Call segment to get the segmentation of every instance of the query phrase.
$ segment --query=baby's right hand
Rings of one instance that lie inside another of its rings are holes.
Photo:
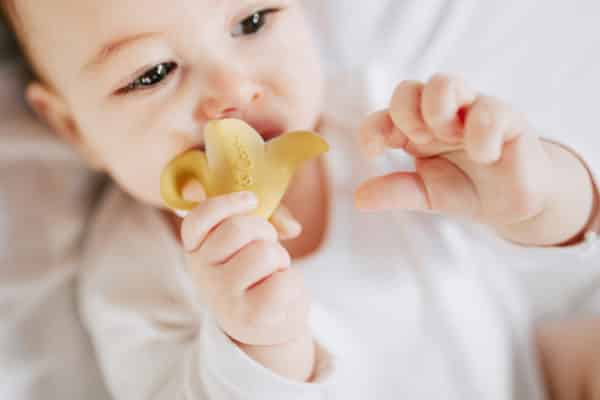
[[[240,192],[212,198],[202,201],[199,206],[185,217],[181,227],[181,236],[185,249],[189,271],[204,302],[217,319],[222,330],[234,340],[243,344],[255,346],[267,346],[285,343],[307,334],[308,328],[308,298],[301,273],[290,268],[291,260],[289,254],[278,240],[278,233],[274,226],[262,217],[249,215],[257,206],[256,196],[250,192]]]

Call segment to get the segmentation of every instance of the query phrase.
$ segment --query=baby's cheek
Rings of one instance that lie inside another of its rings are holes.
[[[151,157],[144,157],[144,152],[139,150],[130,152],[129,156],[119,161],[113,162],[110,173],[114,180],[118,183],[121,188],[139,201],[157,207],[163,207],[163,203],[160,194],[160,180],[161,166],[159,162],[152,162]]]
[[[302,125],[289,128],[299,128],[306,129],[305,124],[310,123],[316,113],[321,113],[324,81],[319,53],[308,24],[299,11],[288,18],[275,35],[279,37],[286,37],[285,44],[286,48],[292,48],[296,51],[283,51],[281,41],[273,40],[270,44],[271,54],[277,54],[277,58],[265,58],[262,68],[263,80],[277,97],[283,97],[295,122]]]
[[[308,125],[314,123],[322,109],[323,87],[323,81],[319,70],[313,66],[305,65],[301,62],[297,64],[292,61],[288,69],[286,70],[285,75],[281,75],[275,83],[277,86],[276,91],[284,94],[286,105],[289,107],[290,129],[311,129],[314,127]]]
[[[173,113],[159,112],[135,105],[135,102],[93,104],[78,100],[73,110],[78,117],[77,121],[89,145],[99,156],[106,171],[120,187],[124,191],[140,201],[154,206],[163,207],[160,192],[160,176],[162,169],[176,154],[187,146],[192,139],[183,135],[172,134],[173,121],[164,117]]]

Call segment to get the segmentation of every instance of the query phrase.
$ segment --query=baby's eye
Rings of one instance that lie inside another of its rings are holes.
[[[150,88],[156,85],[162,81],[172,72],[177,68],[177,64],[174,62],[166,62],[158,64],[145,72],[140,76],[126,86],[118,90],[116,94],[125,94],[132,91]]]
[[[257,33],[263,28],[267,21],[267,16],[270,14],[275,13],[279,11],[279,9],[270,8],[272,9],[267,9],[256,12],[243,20],[235,27],[232,33],[232,36],[235,37],[246,35],[252,35]]]

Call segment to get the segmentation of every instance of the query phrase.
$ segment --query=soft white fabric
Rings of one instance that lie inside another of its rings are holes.
[[[535,399],[542,395],[529,336],[531,320],[577,314],[599,313],[600,305],[598,248],[522,249],[497,241],[486,232],[442,219],[405,215],[364,216],[353,212],[348,196],[361,177],[411,164],[400,154],[392,154],[375,165],[363,165],[351,147],[357,120],[367,112],[384,106],[396,82],[408,78],[425,78],[435,71],[449,71],[464,76],[476,88],[505,99],[527,113],[543,135],[573,146],[597,172],[599,143],[595,113],[600,61],[596,16],[600,14],[600,4],[591,0],[571,4],[566,2],[445,0],[329,1],[305,0],[318,27],[329,67],[336,72],[330,81],[329,124],[324,130],[335,145],[328,162],[334,174],[335,211],[328,240],[318,255],[295,266],[304,270],[316,305],[310,322],[320,343],[319,385],[298,385],[282,380],[255,364],[230,344],[198,306],[172,242],[166,236],[155,213],[114,190],[100,199],[93,179],[70,152],[49,137],[17,106],[2,114],[0,141],[0,366],[0,398],[29,399],[187,398],[192,399],[271,398],[330,398],[506,398]],[[84,232],[89,233],[85,263],[78,258],[77,246]],[[97,349],[95,354],[77,316],[80,308]],[[99,211],[88,226],[85,217],[94,200],[101,201]],[[85,264],[85,270],[77,302],[76,280]]]
[[[49,134],[46,128],[34,119],[22,101],[23,85],[18,64],[11,62],[0,65],[0,189],[0,399],[82,399],[99,400],[108,398],[93,352],[92,347],[78,316],[75,300],[76,277],[79,267],[78,246],[98,183],[96,177],[87,170],[73,153]]]
[[[595,0],[585,0],[574,3],[556,1],[542,2],[535,0],[482,1],[478,0],[429,0],[425,1],[393,0],[364,1],[360,0],[329,1],[305,0],[316,24],[321,28],[324,53],[329,64],[350,70],[357,70],[365,75],[364,89],[373,108],[385,108],[396,83],[406,79],[427,79],[436,72],[454,73],[465,78],[473,88],[504,100],[525,113],[543,136],[552,138],[575,147],[596,171],[600,170],[600,136],[595,122],[598,108],[597,94],[600,89],[600,80],[597,75],[600,65],[600,34],[597,23],[600,5]]]
[[[530,331],[532,323],[543,315],[532,303],[510,254],[522,252],[494,239],[484,230],[462,226],[445,219],[400,213],[362,214],[354,211],[352,194],[357,182],[382,170],[379,166],[370,165],[356,157],[358,149],[350,134],[357,121],[347,114],[345,123],[324,121],[323,133],[333,149],[326,159],[332,186],[332,208],[325,243],[316,254],[293,264],[305,274],[314,304],[312,328],[321,348],[317,384],[298,384],[281,379],[243,354],[218,328],[210,314],[202,308],[187,273],[180,248],[158,212],[142,206],[118,190],[110,191],[93,223],[94,230],[87,243],[80,279],[80,306],[109,386],[117,399],[312,399],[333,398],[356,399],[437,398],[441,392],[446,399],[484,398],[488,399],[543,398]],[[526,259],[519,258],[520,268],[556,265],[566,275],[565,265],[587,279],[552,289],[553,303],[568,309],[579,305],[569,289],[579,292],[591,280],[600,278],[600,270],[581,248],[529,252]]]

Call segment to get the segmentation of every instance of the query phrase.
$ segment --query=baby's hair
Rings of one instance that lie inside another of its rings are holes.
[[[14,10],[14,0],[0,0],[0,5],[4,11],[5,10],[8,14],[8,12],[13,12]]]
[[[0,0],[0,17],[2,18],[2,22],[14,33],[17,27],[16,24],[18,23],[17,18],[15,2],[14,0]]]
[[[17,11],[15,0],[0,0],[0,24],[4,25],[13,42],[16,44],[16,48],[20,51],[23,60],[28,71],[26,71],[31,79],[40,79],[40,75],[33,64],[31,54],[29,54],[24,41],[24,35],[22,27],[22,23],[18,14]]]

